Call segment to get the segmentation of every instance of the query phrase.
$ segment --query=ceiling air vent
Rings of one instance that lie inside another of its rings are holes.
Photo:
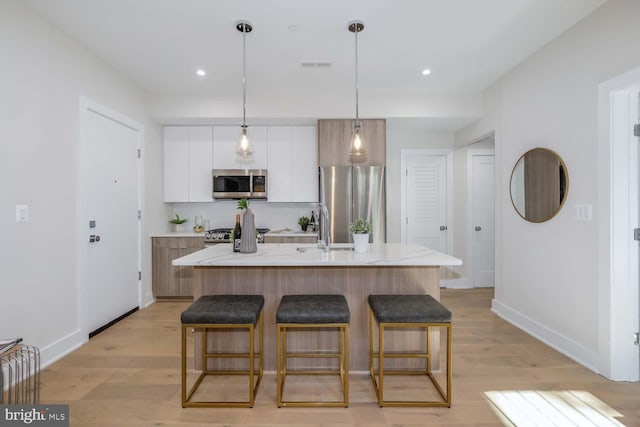
[[[301,61],[301,64],[302,68],[329,68],[333,65],[330,61]]]

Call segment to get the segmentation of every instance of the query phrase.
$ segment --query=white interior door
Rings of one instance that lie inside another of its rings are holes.
[[[424,154],[412,153],[404,156],[405,174],[404,196],[405,230],[403,234],[405,242],[421,244],[446,254],[448,250],[448,219],[447,212],[448,202],[447,167],[448,163],[446,154]]]
[[[640,227],[640,150],[637,148],[640,141],[640,93],[636,93],[635,100],[631,102],[632,107],[630,116],[638,118],[634,128],[634,136],[637,138],[632,138],[630,145],[635,152],[636,161],[632,168],[637,184],[636,194],[637,198],[631,201],[632,207],[634,204],[638,216],[636,224]],[[638,290],[636,300],[638,304],[635,311],[637,327],[634,339],[634,344],[640,344],[640,251],[636,245],[635,250],[632,252],[635,256],[636,261],[635,266],[635,271],[637,275],[635,277],[635,283]],[[638,364],[636,366],[640,373],[640,353],[636,353]]]
[[[494,171],[495,157],[491,155],[472,155],[472,208],[473,240],[473,287],[494,287],[495,252],[494,205]]]
[[[79,279],[83,297],[85,331],[89,333],[98,329],[139,306],[139,220],[138,216],[139,202],[139,167],[138,150],[140,142],[140,131],[94,108],[86,108],[81,111],[80,199],[80,239],[85,241],[80,247],[81,271]]]

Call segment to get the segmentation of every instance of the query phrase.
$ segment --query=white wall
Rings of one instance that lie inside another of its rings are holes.
[[[77,298],[76,268],[75,225],[79,100],[81,95],[108,107],[145,125],[146,138],[144,150],[149,160],[145,166],[146,179],[150,182],[161,182],[158,164],[160,128],[148,121],[142,92],[106,64],[37,16],[18,0],[3,0],[0,4],[0,94],[0,211],[4,220],[0,223],[0,264],[3,279],[0,284],[0,337],[23,337],[25,342],[40,347],[45,364],[87,339],[79,335],[79,310]],[[153,184],[147,187],[145,205],[148,211],[157,211],[159,191]],[[15,223],[16,204],[28,204],[30,209],[30,222]],[[149,269],[147,248],[144,261],[145,271]],[[155,220],[152,214],[145,226],[152,226]],[[144,282],[145,289],[150,289],[150,283]]]
[[[402,218],[400,217],[401,189],[401,149],[453,149],[454,143],[454,135],[452,131],[446,130],[437,130],[421,127],[414,122],[398,119],[387,119],[387,144],[386,181],[387,187],[386,191],[387,205],[387,242],[400,242]]]
[[[360,118],[402,118],[409,117],[446,118],[477,118],[482,114],[480,93],[447,94],[433,93],[406,93],[402,94],[374,93],[368,92],[368,88],[361,87],[359,98]],[[353,92],[345,92],[337,97],[333,94],[319,93],[312,88],[303,98],[298,94],[282,93],[252,94],[248,88],[247,103],[248,124],[265,123],[262,119],[267,119],[267,124],[277,124],[273,119],[307,118],[312,120],[306,124],[314,124],[318,118],[352,118],[355,113]],[[238,124],[242,113],[239,92],[237,97],[194,96],[154,95],[150,98],[150,115],[158,121],[166,124],[173,123],[193,124],[200,119],[206,120],[206,124],[211,124],[211,118],[217,118],[216,124]],[[185,117],[187,121],[177,120]],[[284,124],[293,124],[286,120]]]
[[[599,362],[598,345],[598,325],[605,320],[598,317],[598,266],[609,261],[598,257],[598,228],[609,224],[599,222],[598,198],[607,194],[597,194],[598,182],[598,84],[640,64],[640,50],[629,48],[640,36],[636,18],[640,15],[640,2],[632,0],[612,0],[504,76],[484,93],[484,118],[456,134],[456,145],[463,145],[491,130],[495,130],[496,160],[496,290],[493,308],[497,313],[532,333],[593,370],[606,372],[608,368]],[[540,224],[526,223],[514,211],[509,198],[508,185],[511,169],[521,154],[535,146],[549,147],[561,155],[567,165],[569,177],[568,199],[562,211],[550,221]],[[577,204],[593,205],[593,221],[576,220],[572,207]]]

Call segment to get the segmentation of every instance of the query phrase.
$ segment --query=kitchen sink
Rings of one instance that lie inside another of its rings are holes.
[[[304,246],[302,247],[298,247],[297,246],[296,251],[302,253],[310,251],[325,251],[325,247],[313,246]],[[329,251],[351,251],[353,250],[353,246],[330,246]]]

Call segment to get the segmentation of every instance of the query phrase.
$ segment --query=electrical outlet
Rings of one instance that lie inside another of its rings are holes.
[[[592,221],[592,205],[590,204],[586,204],[582,205],[573,205],[575,213],[574,218],[580,220]]]
[[[16,205],[16,222],[28,222],[29,220],[29,209],[28,205]]]

